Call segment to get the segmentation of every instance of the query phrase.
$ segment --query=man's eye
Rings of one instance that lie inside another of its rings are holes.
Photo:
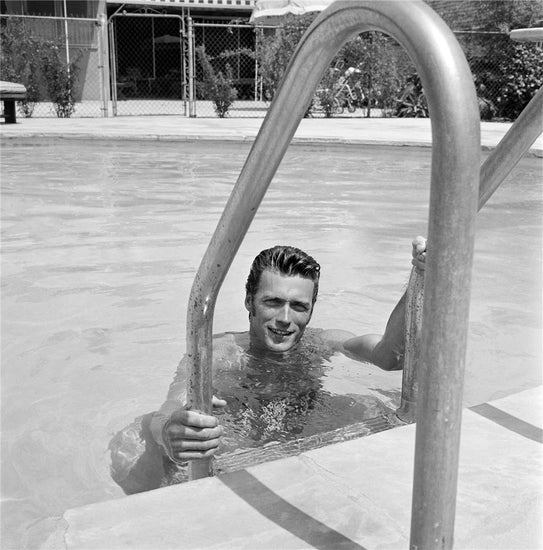
[[[267,306],[273,307],[277,307],[281,305],[281,301],[277,299],[269,299],[264,301]]]
[[[306,305],[302,304],[292,304],[292,309],[298,312],[307,312],[309,308]]]

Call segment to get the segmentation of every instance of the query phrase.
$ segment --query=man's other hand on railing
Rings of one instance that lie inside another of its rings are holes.
[[[427,240],[421,236],[417,236],[412,242],[412,265],[422,272],[426,271],[425,270],[426,252],[427,252],[426,247]]]

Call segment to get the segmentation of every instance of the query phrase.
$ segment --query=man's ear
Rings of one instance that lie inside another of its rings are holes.
[[[253,296],[249,294],[246,294],[245,301],[245,305],[246,309],[250,312],[252,311],[253,299],[252,301]]]

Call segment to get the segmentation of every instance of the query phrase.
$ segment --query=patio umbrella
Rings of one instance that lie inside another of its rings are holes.
[[[172,44],[174,43],[179,44],[181,37],[179,36],[175,36],[167,34],[167,35],[160,36],[154,39],[154,43],[157,44]]]
[[[255,4],[250,21],[252,23],[270,23],[285,15],[290,14],[300,15],[311,12],[322,11],[331,4],[333,0],[255,0]]]

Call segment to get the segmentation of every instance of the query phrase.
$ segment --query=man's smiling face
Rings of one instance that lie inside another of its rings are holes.
[[[314,283],[311,279],[305,278],[298,275],[286,275],[276,271],[265,269],[261,274],[256,294],[246,296],[245,305],[250,314],[250,333],[251,345],[256,348],[264,349],[274,352],[287,352],[299,342],[312,316]]]

